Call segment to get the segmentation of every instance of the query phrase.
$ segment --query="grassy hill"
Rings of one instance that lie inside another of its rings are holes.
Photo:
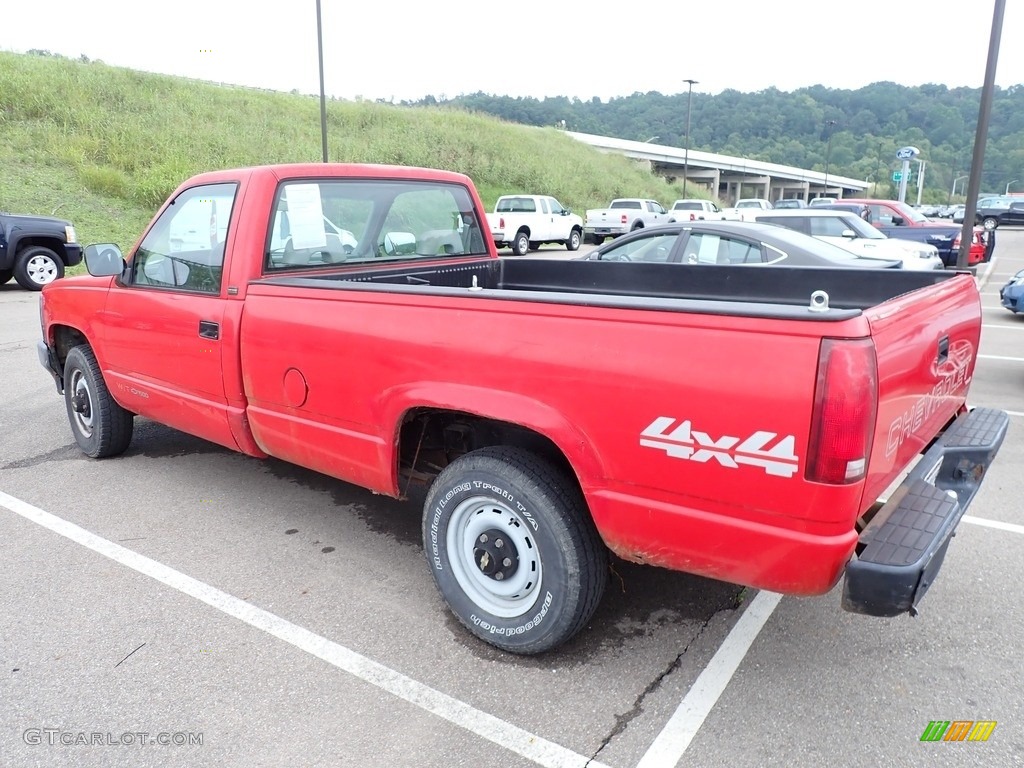
[[[270,163],[320,161],[321,151],[319,100],[308,96],[228,87],[56,57],[0,52],[0,199],[0,211],[59,215],[75,222],[81,242],[111,241],[130,248],[164,198],[183,180],[201,171]],[[682,190],[649,173],[644,167],[621,156],[600,153],[554,129],[521,126],[451,108],[407,107],[367,102],[328,102],[328,152],[330,161],[381,163],[434,167],[468,173],[489,208],[501,193],[550,193],[575,211],[604,206],[614,197],[639,196],[660,200],[669,206]]]

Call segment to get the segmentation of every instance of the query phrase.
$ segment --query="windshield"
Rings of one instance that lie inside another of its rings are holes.
[[[928,218],[914,209],[904,204],[897,202],[893,202],[894,207],[898,209],[899,215],[904,217],[907,220],[913,221],[917,223],[929,223]]]

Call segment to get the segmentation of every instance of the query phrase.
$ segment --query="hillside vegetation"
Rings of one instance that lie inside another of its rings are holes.
[[[189,175],[213,169],[287,162],[317,162],[322,157],[319,100],[305,96],[221,86],[58,57],[0,53],[0,211],[59,215],[74,222],[82,242],[112,241],[129,248],[167,195]],[[469,174],[488,208],[503,193],[550,193],[575,210],[604,206],[615,196],[643,196],[671,204],[682,192],[625,157],[600,153],[554,129],[522,126],[452,108],[416,108],[373,103],[328,102],[328,154],[331,161],[401,164],[441,168]]]
[[[896,195],[889,183],[892,171],[901,167],[894,154],[900,146],[917,146],[925,163],[925,202],[947,202],[955,179],[969,172],[981,97],[981,88],[952,88],[939,84],[907,86],[881,81],[852,91],[816,85],[786,93],[773,88],[749,94],[730,89],[717,94],[692,93],[690,148],[823,171],[828,161],[830,170],[838,175],[883,182],[882,194]],[[476,93],[440,102],[431,97],[413,104],[451,106],[528,125],[562,125],[571,130],[642,141],[657,135],[659,144],[684,147],[687,110],[687,92],[668,95],[651,92],[610,99],[520,98]],[[994,90],[982,177],[982,192],[1003,192],[1007,183],[1024,180],[1024,84]]]

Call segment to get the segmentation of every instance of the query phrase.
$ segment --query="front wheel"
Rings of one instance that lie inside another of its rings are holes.
[[[18,255],[14,265],[13,276],[21,287],[27,290],[39,291],[45,285],[64,276],[64,263],[54,251],[42,246],[30,246],[23,249]]]
[[[581,242],[581,236],[579,231],[574,229],[570,234],[568,239],[566,242],[566,247],[568,251],[575,251],[579,249]]]
[[[998,219],[991,217],[985,217],[982,222],[983,228],[988,231],[992,231],[998,227]]]
[[[574,481],[539,456],[515,447],[487,447],[462,456],[443,470],[432,485],[424,506],[423,527],[424,549],[439,592],[458,620],[480,639],[503,650],[519,654],[536,654],[555,648],[578,633],[595,612],[607,582],[607,554]]]
[[[64,392],[67,412],[73,435],[81,451],[91,458],[102,458],[121,454],[126,450],[132,438],[133,428],[133,414],[116,403],[109,392],[94,354],[88,345],[79,345],[69,351],[64,366]]]

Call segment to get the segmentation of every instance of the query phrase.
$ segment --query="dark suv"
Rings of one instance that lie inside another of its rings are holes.
[[[990,231],[1002,225],[1024,225],[1024,199],[1016,199],[1004,197],[982,198],[978,204],[975,216],[975,223]]]

